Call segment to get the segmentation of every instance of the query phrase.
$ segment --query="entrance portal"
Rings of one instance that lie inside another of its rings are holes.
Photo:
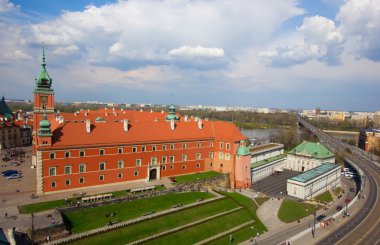
[[[303,165],[302,168],[302,172],[304,172],[305,167]]]
[[[149,180],[153,180],[157,179],[157,169],[151,169],[149,173]]]

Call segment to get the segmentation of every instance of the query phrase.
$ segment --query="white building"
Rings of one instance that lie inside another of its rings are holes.
[[[290,179],[287,180],[287,191],[288,195],[301,199],[311,199],[320,194],[330,189],[335,188],[341,185],[340,179],[341,173],[340,166],[330,163],[323,163],[323,164],[314,169],[310,170]]]
[[[270,175],[276,171],[282,171],[283,166],[284,168],[286,158],[284,154],[284,145],[280,144],[271,143],[266,145],[261,145],[250,149],[251,153],[251,176],[252,182],[257,182],[257,181],[266,177]]]
[[[319,143],[311,142],[304,141],[304,142],[300,144],[292,150],[288,152],[287,159],[285,163],[285,168],[295,171],[304,172],[312,169],[317,167],[326,162],[335,163],[335,158],[334,154],[323,145]]]

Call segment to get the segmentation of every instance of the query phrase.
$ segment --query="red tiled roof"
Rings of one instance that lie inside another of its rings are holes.
[[[86,133],[86,124],[80,121],[76,123],[71,122],[60,124],[53,132],[53,142],[52,147],[60,148],[63,147],[78,147],[98,145],[136,144],[142,143],[146,143],[178,141],[202,140],[209,139],[218,139],[235,142],[245,138],[233,124],[225,122],[213,121],[202,121],[203,128],[199,130],[197,121],[183,122],[176,122],[175,130],[171,130],[169,122],[160,121],[156,122],[152,121],[130,121],[128,133],[124,131],[123,122],[91,122],[91,133]]]

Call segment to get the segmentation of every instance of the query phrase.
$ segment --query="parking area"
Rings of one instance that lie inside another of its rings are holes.
[[[261,192],[271,197],[282,197],[286,196],[287,184],[287,180],[300,174],[299,172],[295,171],[288,170],[284,170],[284,171],[267,177],[258,181],[254,183],[253,184],[253,189],[256,191]]]
[[[8,179],[4,176],[0,176],[0,195],[2,203],[6,202],[6,198],[18,193],[19,194],[26,193],[31,194],[35,192],[36,188],[36,179],[35,175],[37,170],[31,168],[31,161],[32,163],[31,153],[32,147],[24,147],[22,148],[25,152],[25,157],[23,157],[24,161],[20,162],[20,158],[13,159],[6,162],[1,157],[0,162],[0,172],[3,172],[7,170],[15,170],[19,173],[20,177],[13,179]]]

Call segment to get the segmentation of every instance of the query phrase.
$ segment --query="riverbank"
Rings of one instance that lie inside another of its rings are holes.
[[[327,133],[340,134],[346,134],[359,135],[360,132],[354,131],[349,131],[333,130],[322,130]]]

